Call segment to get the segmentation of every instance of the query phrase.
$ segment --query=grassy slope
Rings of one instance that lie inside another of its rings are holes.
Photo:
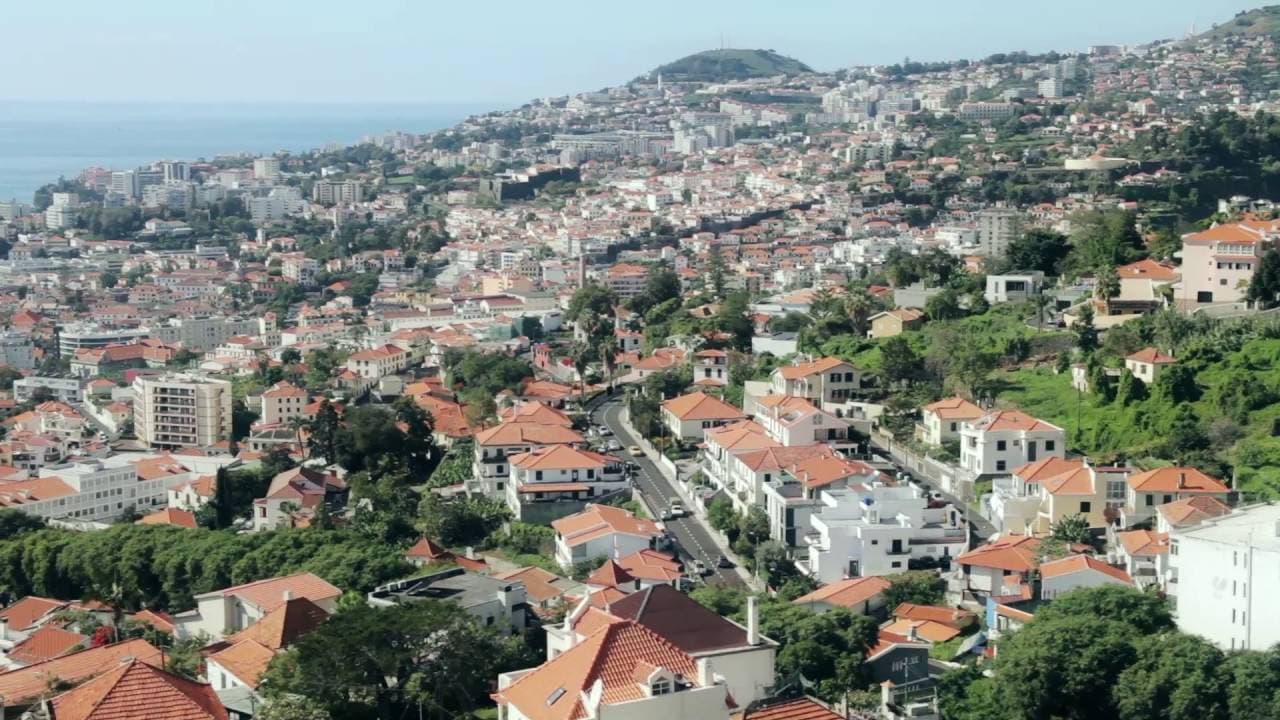
[[[1115,403],[1100,406],[1092,395],[1079,396],[1071,386],[1069,374],[1056,375],[1050,368],[1003,373],[999,397],[1001,404],[1019,408],[1064,427],[1072,449],[1103,460],[1122,454],[1145,465],[1156,464],[1151,457],[1163,440],[1163,434],[1175,409],[1151,398],[1125,408]],[[1280,416],[1280,402],[1253,411],[1242,428],[1245,435],[1227,454],[1234,462],[1241,489],[1259,492],[1271,497],[1280,496],[1280,439],[1271,435],[1272,422]],[[1238,352],[1229,354],[1218,361],[1209,363],[1199,370],[1196,381],[1205,389],[1201,399],[1192,405],[1207,426],[1221,415],[1211,400],[1214,387],[1227,381],[1231,370],[1245,370],[1259,386],[1280,388],[1280,340],[1261,339],[1249,342]]]
[[[1233,35],[1255,36],[1264,35],[1280,35],[1280,6],[1273,5],[1252,10],[1232,18],[1220,24],[1216,27],[1197,36],[1203,39],[1218,39]]]

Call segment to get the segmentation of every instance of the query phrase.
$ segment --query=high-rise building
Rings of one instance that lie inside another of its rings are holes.
[[[363,184],[357,181],[351,180],[342,181],[320,180],[313,185],[313,201],[319,203],[327,205],[336,204],[352,204],[362,201],[364,192]]]
[[[281,163],[279,159],[274,157],[262,157],[254,159],[253,166],[253,174],[256,179],[273,179],[281,173]]]
[[[135,431],[139,440],[153,447],[171,448],[211,446],[229,437],[232,425],[232,386],[230,382],[189,375],[176,374],[156,377],[140,376],[133,383],[135,398]]]
[[[1065,90],[1065,85],[1063,80],[1059,78],[1048,78],[1039,81],[1038,88],[1039,95],[1044,98],[1054,99],[1063,97]]]
[[[128,170],[124,171],[116,171],[112,172],[109,188],[109,191],[123,197],[132,199],[140,196],[137,172],[133,170]]]
[[[45,226],[51,230],[58,230],[74,226],[80,203],[80,197],[74,193],[52,193],[52,204],[45,210]]]
[[[979,254],[988,257],[1002,257],[1012,241],[1018,237],[1022,227],[1022,215],[1015,210],[996,208],[980,212],[978,216],[978,234]]]
[[[190,180],[190,167],[187,162],[168,161],[164,161],[159,164],[163,177],[165,183],[177,182]]]

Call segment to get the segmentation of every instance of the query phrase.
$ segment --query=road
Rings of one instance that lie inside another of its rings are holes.
[[[734,569],[717,569],[716,564],[721,553],[709,532],[697,519],[688,516],[664,522],[667,528],[677,540],[682,558],[699,560],[714,573],[706,578],[708,583],[744,589],[748,586]],[[638,488],[650,507],[659,510],[668,506],[670,499],[681,497],[671,484],[647,456],[630,458],[639,466],[635,479]],[[640,444],[620,419],[621,406],[618,400],[609,400],[592,411],[592,424],[608,426],[624,447]]]

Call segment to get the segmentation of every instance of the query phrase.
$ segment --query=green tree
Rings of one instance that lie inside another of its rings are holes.
[[[1108,700],[1117,677],[1133,662],[1135,652],[1132,644],[1135,634],[1131,627],[1103,616],[1088,617],[1073,616],[1047,620],[1039,617],[1001,643],[997,667],[997,697],[1008,716],[1018,718],[1060,718],[1064,720],[1104,720],[1118,717],[1114,704]]]
[[[1272,720],[1280,715],[1280,652],[1274,648],[1264,651],[1244,651],[1227,656],[1222,670],[1228,681],[1227,693],[1228,715],[1232,720]]]
[[[1117,389],[1115,401],[1125,407],[1143,401],[1146,396],[1146,385],[1126,369],[1121,375]]]
[[[1006,264],[1011,271],[1040,271],[1051,276],[1060,274],[1060,265],[1070,252],[1070,246],[1066,236],[1051,230],[1039,228],[1031,228],[1022,233],[1010,243],[1006,251]]]
[[[338,459],[338,442],[341,431],[340,421],[336,409],[327,398],[321,400],[314,418],[309,425],[308,452],[310,458],[320,457],[331,463]]]
[[[0,541],[9,540],[33,532],[44,529],[46,525],[45,521],[40,517],[23,512],[19,510],[6,508],[0,510]]]
[[[1194,370],[1184,363],[1176,363],[1163,368],[1153,384],[1152,395],[1166,404],[1177,405],[1194,402],[1200,398],[1201,393]]]
[[[1141,236],[1136,227],[1136,215],[1121,210],[1080,212],[1072,218],[1073,231],[1070,238],[1072,247],[1069,259],[1070,265],[1079,272],[1086,272],[1095,268],[1121,265],[1132,261],[1141,255],[1143,247]]]
[[[1258,307],[1265,309],[1275,308],[1280,301],[1280,251],[1273,247],[1264,253],[1248,285],[1246,299]]]
[[[885,380],[891,383],[908,383],[921,378],[924,372],[924,365],[923,360],[904,336],[898,335],[887,339],[880,345],[881,363],[881,373]]]
[[[966,664],[946,672],[939,678],[937,688],[939,707],[944,717],[950,720],[991,720],[1005,716],[1005,708],[998,703],[995,679],[984,676],[980,668],[972,664]]]
[[[479,544],[498,530],[509,517],[510,513],[505,504],[484,497],[444,498],[435,493],[425,493],[419,501],[417,527],[422,534],[448,546],[470,546]]]
[[[708,507],[707,519],[711,527],[721,532],[728,533],[732,530],[736,536],[738,524],[738,515],[734,509],[731,501],[723,497],[716,497]]]
[[[1095,315],[1092,304],[1086,302],[1081,308],[1072,326],[1072,330],[1075,337],[1075,346],[1084,354],[1092,353],[1098,346],[1099,342],[1097,329],[1094,324]]]
[[[964,317],[966,313],[960,304],[958,292],[950,288],[946,288],[926,300],[925,311],[931,321],[953,320]]]
[[[903,603],[910,603],[924,605],[936,605],[942,603],[945,586],[940,576],[934,571],[910,571],[884,577],[892,584],[883,593],[886,607],[892,609]]]
[[[1166,457],[1170,457],[1179,465],[1197,465],[1203,458],[1203,453],[1210,448],[1210,440],[1191,404],[1183,404],[1178,406],[1165,434],[1164,452]]]
[[[593,282],[589,282],[575,292],[565,313],[565,319],[570,322],[576,321],[585,314],[591,314],[602,316],[611,315],[616,300],[610,290]]]
[[[1119,277],[1114,266],[1108,265],[1100,268],[1096,271],[1095,290],[1095,294],[1099,299],[1107,302],[1119,296],[1121,289]]]
[[[1087,619],[1092,618],[1105,618],[1128,625],[1141,635],[1150,635],[1174,629],[1174,624],[1168,603],[1158,596],[1141,592],[1132,588],[1115,585],[1105,585],[1099,587],[1074,590],[1057,597],[1054,602],[1039,609],[1036,615],[1036,622],[1072,617]]]
[[[709,249],[708,254],[709,277],[712,291],[717,299],[725,297],[725,266],[720,247],[717,243],[712,243]]]
[[[1228,712],[1227,679],[1222,672],[1224,657],[1222,652],[1202,638],[1175,632],[1139,638],[1136,642],[1136,662],[1121,673],[1115,682],[1113,695],[1121,720],[1226,720],[1231,717]]]
[[[261,720],[330,720],[333,718],[326,709],[318,703],[310,699],[295,695],[279,695],[261,707],[255,716]]]
[[[1053,539],[1069,544],[1091,544],[1092,536],[1087,518],[1080,514],[1076,514],[1063,517],[1056,522],[1052,524],[1050,535]]]

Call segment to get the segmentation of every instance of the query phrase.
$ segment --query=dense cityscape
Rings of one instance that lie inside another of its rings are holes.
[[[137,168],[90,167],[0,206],[0,606],[0,718],[234,720],[461,718],[514,720],[1259,719],[1280,717],[1280,626],[1264,600],[1280,578],[1280,173],[1280,6],[1243,13],[1199,34],[1141,44],[820,71],[771,50],[711,49],[620,84],[479,115],[438,133],[390,132],[307,152],[162,160]]]

